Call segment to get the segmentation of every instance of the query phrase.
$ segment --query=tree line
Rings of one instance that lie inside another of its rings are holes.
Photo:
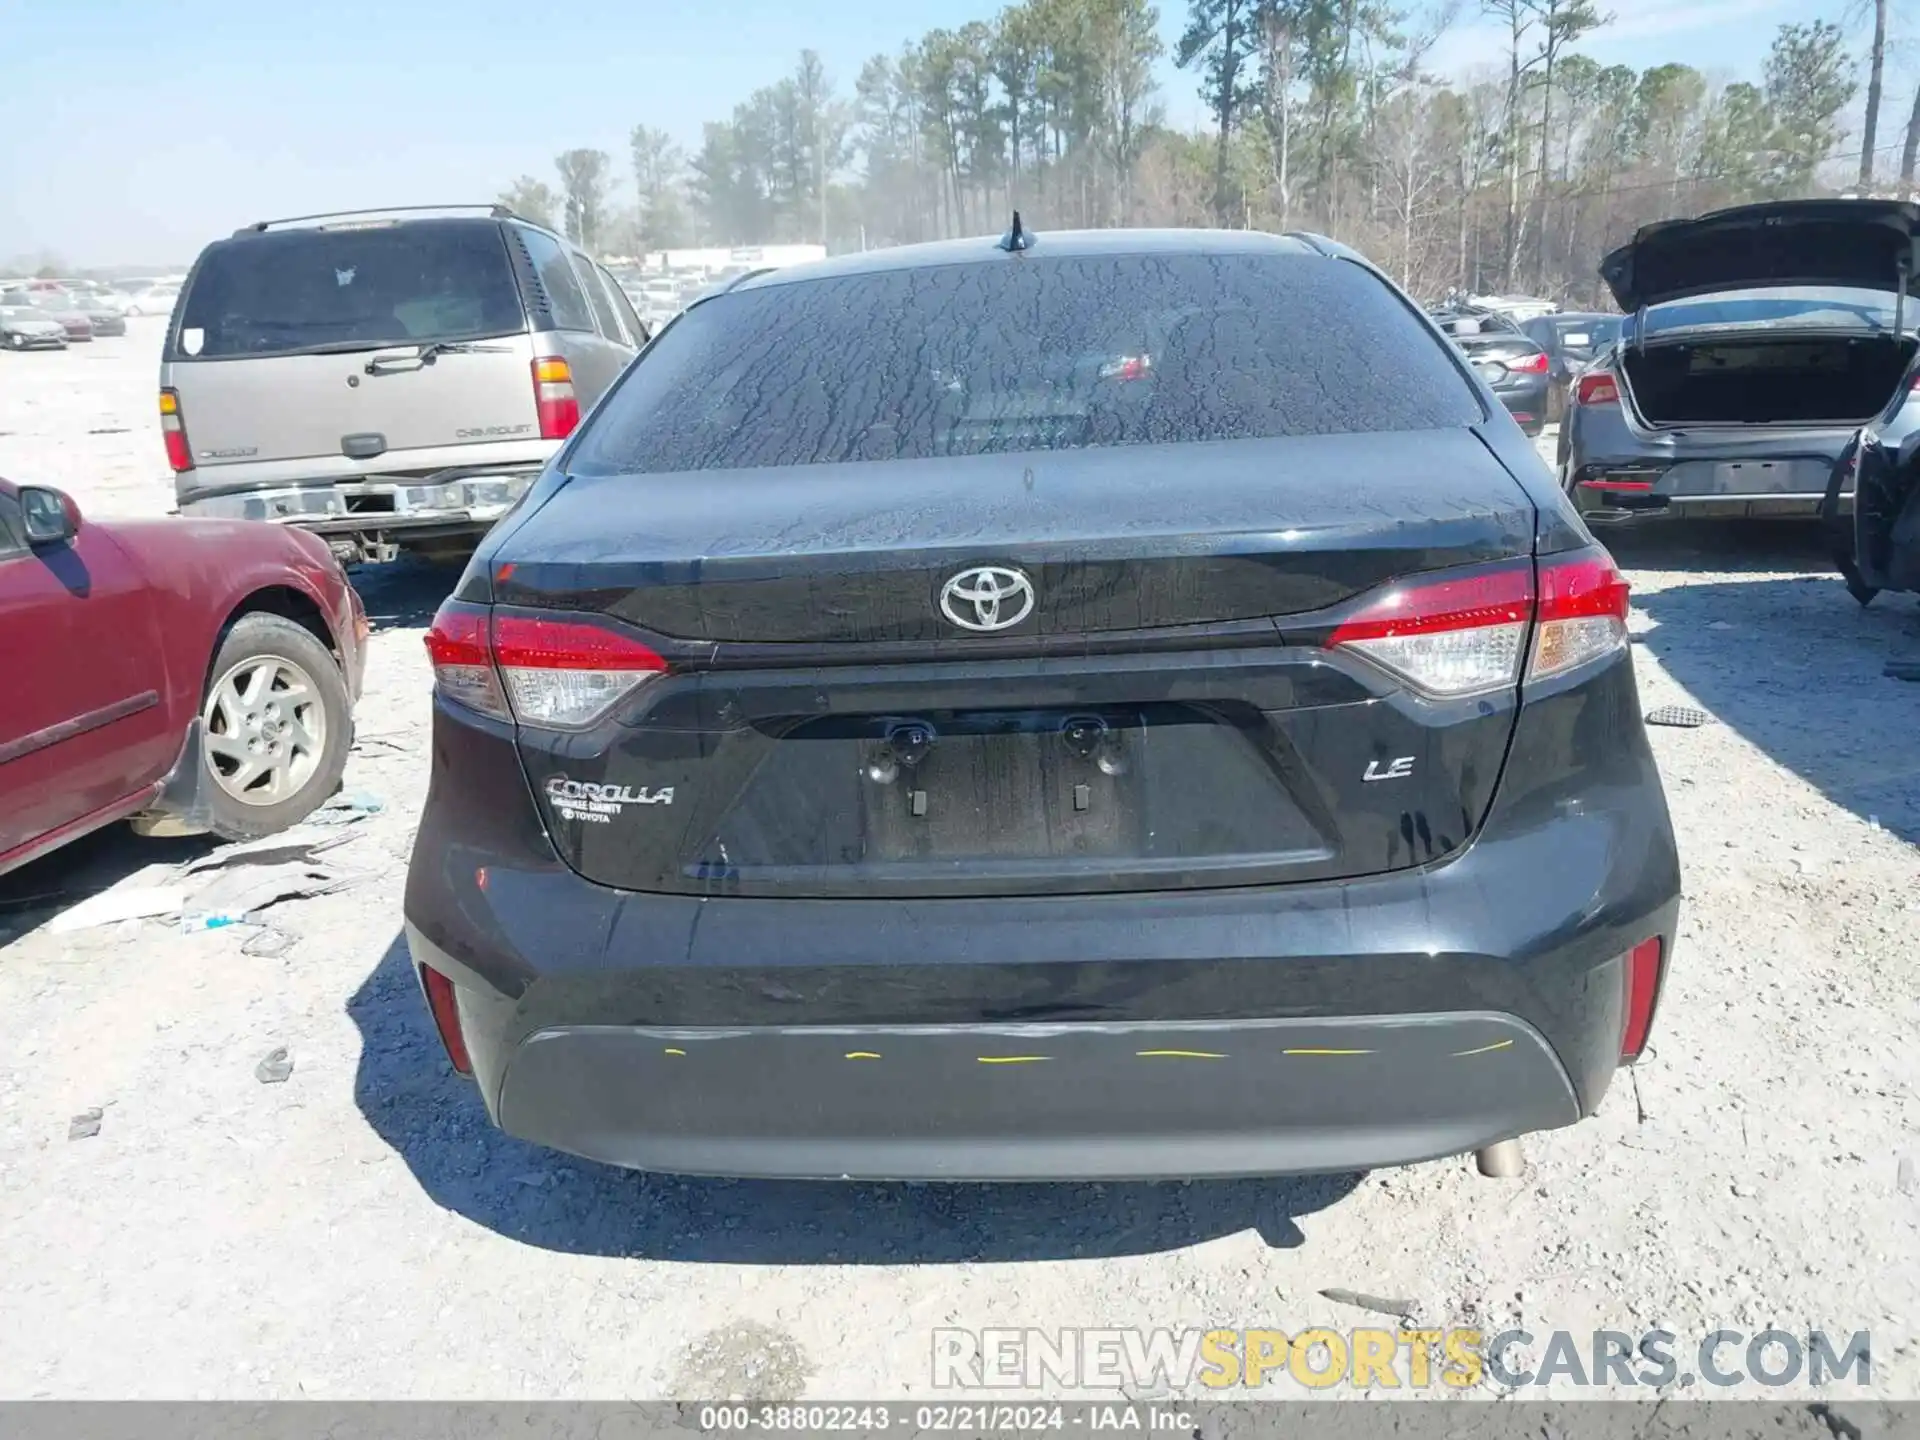
[[[1209,124],[1195,131],[1168,125],[1154,70],[1164,54],[1157,11],[1147,0],[1019,0],[989,19],[937,31],[867,61],[845,91],[808,50],[788,77],[753,92],[687,152],[662,130],[636,125],[625,157],[579,148],[557,156],[554,182],[523,175],[500,197],[522,214],[557,225],[603,254],[675,247],[819,241],[838,251],[1001,230],[1016,207],[1033,230],[1110,225],[1218,225],[1321,232],[1358,247],[1421,296],[1450,290],[1533,290],[1580,302],[1598,300],[1597,259],[1644,222],[1731,204],[1817,193],[1915,194],[1920,89],[1902,129],[1896,114],[1884,128],[1887,0],[1875,0],[1874,41],[1862,57],[1832,21],[1780,25],[1759,75],[1722,82],[1687,64],[1601,66],[1580,49],[1612,22],[1599,0],[1477,0],[1503,37],[1501,63],[1465,77],[1439,77],[1428,66],[1437,41],[1462,17],[1454,0],[1416,11],[1387,0],[1191,0],[1172,58],[1203,100]],[[1866,122],[1856,137],[1842,123],[1865,74]],[[634,198],[623,206],[610,200],[621,168]]]

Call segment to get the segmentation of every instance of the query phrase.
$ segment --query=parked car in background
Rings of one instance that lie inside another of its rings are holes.
[[[1547,422],[1550,364],[1546,351],[1522,331],[1515,321],[1501,312],[1459,308],[1434,312],[1431,317],[1480,374],[1528,436],[1539,436]]]
[[[518,510],[483,543],[426,638],[436,677],[431,781],[407,877],[406,941],[448,1056],[508,1133],[621,1166],[735,1175],[1006,1180],[1241,1175],[1370,1168],[1477,1150],[1488,1172],[1511,1173],[1512,1137],[1580,1120],[1646,1043],[1674,940],[1680,881],[1671,826],[1636,695],[1624,583],[1518,429],[1383,273],[1321,238],[1188,230],[1049,233],[1029,252],[1014,238],[907,246],[755,275],[686,311],[641,354]]]
[[[1522,331],[1544,350],[1549,360],[1549,396],[1547,418],[1550,423],[1559,421],[1564,414],[1566,395],[1574,375],[1591,363],[1597,353],[1618,340],[1624,316],[1591,312],[1559,312],[1546,316],[1536,316],[1521,323]]]
[[[511,507],[648,335],[647,328],[613,279],[572,242],[494,205],[314,217],[252,225],[208,246],[194,266],[168,330],[160,376],[162,424],[181,514],[260,519],[298,525],[322,534],[350,563],[390,559],[403,550],[462,553]]]
[[[124,337],[127,333],[127,318],[120,308],[107,302],[93,292],[68,292],[60,298],[59,303],[85,316],[94,337]]]
[[[0,346],[10,350],[20,351],[36,349],[66,349],[68,342],[66,327],[39,308],[30,304],[8,303],[0,296]]]
[[[1538,297],[1519,295],[1464,295],[1456,291],[1449,295],[1450,305],[1455,307],[1502,314],[1516,323],[1558,311],[1559,306],[1553,301]]]
[[[83,297],[102,307],[124,317],[131,299],[129,295],[107,283],[98,281],[68,282],[68,291],[78,297]]]
[[[1824,510],[1837,519],[1852,507],[1851,454],[1863,429],[1884,444],[1920,424],[1920,398],[1914,394],[1916,293],[1920,293],[1920,205],[1869,199],[1762,203],[1649,226],[1602,262],[1601,272],[1623,309],[1633,314],[1620,339],[1574,382],[1563,432],[1561,478],[1590,522],[1603,524],[1682,516],[1814,518]]]
[[[76,307],[71,297],[63,290],[23,289],[0,292],[0,306],[24,306],[34,309],[50,320],[61,325],[69,343],[88,342],[95,337],[92,324],[86,313]]]
[[[91,521],[59,490],[0,482],[0,627],[12,683],[0,685],[0,873],[110,822],[130,818],[146,833],[213,832],[232,839],[272,833],[305,817],[336,789],[351,744],[352,706],[361,686],[367,620],[341,567],[317,538],[267,525],[189,520]]]
[[[169,285],[153,285],[141,289],[129,295],[124,312],[131,316],[165,316],[171,314],[180,293],[177,287]]]

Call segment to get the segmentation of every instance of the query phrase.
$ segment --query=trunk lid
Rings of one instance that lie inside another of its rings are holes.
[[[1605,256],[1599,271],[1623,312],[1719,291],[1820,286],[1920,293],[1920,203],[1872,200],[1810,200],[1757,204],[1643,226],[1631,242]]]
[[[1032,613],[994,633],[1005,639],[1091,636],[1255,620],[1327,608],[1398,575],[1527,554],[1535,522],[1532,504],[1469,429],[1224,442],[1203,446],[1145,446],[810,467],[802,479],[783,469],[572,479],[565,503],[549,505],[525,521],[499,555],[512,572],[495,590],[500,603],[602,612],[663,637],[704,642],[809,645],[901,643],[935,654],[981,643],[941,610],[942,587],[968,566],[1013,566],[1031,580]]]
[[[787,469],[579,478],[516,529],[493,559],[495,615],[590,621],[652,645],[670,664],[585,731],[518,727],[519,750],[544,820],[566,861],[594,881],[627,890],[795,896],[1015,895],[1238,885],[1359,875],[1426,863],[1458,849],[1479,826],[1503,760],[1518,697],[1513,688],[1448,700],[1422,698],[1367,663],[1319,644],[1360,596],[1414,572],[1509,565],[1531,554],[1536,512],[1524,492],[1469,429],[1014,454]],[[940,604],[949,580],[982,567],[1019,575],[1031,588],[1027,611],[991,634],[956,625]]]

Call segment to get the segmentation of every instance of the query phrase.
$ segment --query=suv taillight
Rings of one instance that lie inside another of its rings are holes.
[[[494,719],[545,729],[578,729],[593,723],[643,682],[667,671],[667,662],[645,644],[594,623],[490,612],[484,607],[450,599],[442,604],[425,639],[439,694]]]
[[[1541,681],[1627,646],[1628,585],[1603,551],[1594,550],[1544,558],[1536,564],[1522,560],[1463,575],[1409,580],[1386,591],[1336,627],[1324,644],[1356,652],[1429,695],[1450,699],[1506,688],[1520,682],[1524,658],[1526,679]],[[1524,649],[1529,626],[1534,630],[1530,656]]]
[[[1575,403],[1585,406],[1617,404],[1620,398],[1616,378],[1610,373],[1601,371],[1581,375],[1576,384],[1574,393]]]
[[[540,436],[544,439],[565,439],[578,424],[580,412],[568,362],[563,357],[536,357],[531,363]]]
[[[177,393],[171,389],[162,389],[159,393],[159,408],[161,419],[161,428],[167,456],[171,469],[178,474],[193,469],[193,461]]]

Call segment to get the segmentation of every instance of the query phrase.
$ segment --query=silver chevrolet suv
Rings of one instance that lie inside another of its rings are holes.
[[[401,550],[460,553],[505,513],[649,335],[621,288],[578,246],[498,205],[354,212],[257,223],[209,245],[195,263],[175,308],[163,355],[158,405],[181,514],[280,521],[323,533],[345,563],[393,559]]]

